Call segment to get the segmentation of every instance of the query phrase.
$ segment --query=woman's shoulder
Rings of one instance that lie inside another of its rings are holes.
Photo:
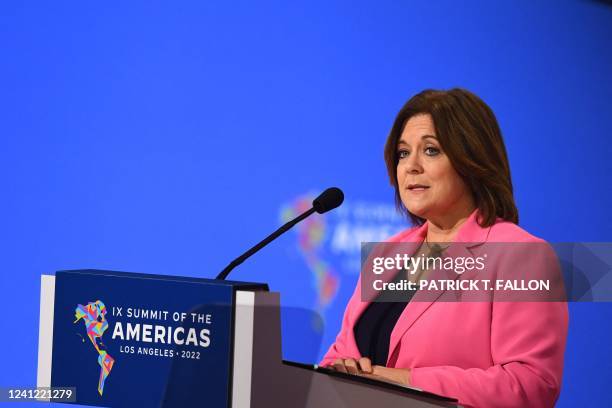
[[[488,242],[514,242],[537,243],[542,243],[546,242],[545,240],[532,234],[513,222],[506,221],[498,218],[494,224],[489,228],[487,239]]]

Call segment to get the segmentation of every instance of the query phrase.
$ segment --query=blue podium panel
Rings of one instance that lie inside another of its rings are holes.
[[[231,386],[232,330],[234,290],[241,285],[230,282],[87,270],[83,271],[62,271],[56,273],[53,321],[53,343],[51,373],[51,387],[76,387],[77,404],[111,406],[228,406]]]

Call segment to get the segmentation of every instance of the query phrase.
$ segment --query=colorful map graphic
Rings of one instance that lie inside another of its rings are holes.
[[[321,216],[312,216],[297,225],[298,241],[299,248],[309,268],[313,273],[315,282],[314,282],[317,293],[317,299],[315,309],[321,317],[323,313],[328,305],[337,293],[339,285],[339,278],[336,272],[332,269],[330,265],[321,258],[320,251],[325,237],[326,227],[325,218]],[[312,205],[313,196],[307,196],[298,199],[291,207],[285,207],[282,211],[281,218],[286,222],[309,209]],[[320,332],[322,329],[320,319],[313,319],[313,328]]]
[[[102,396],[106,378],[108,377],[115,361],[106,351],[101,339],[104,333],[108,328],[108,322],[105,317],[107,312],[106,307],[102,301],[98,300],[84,305],[79,304],[75,310],[75,323],[82,319],[85,324],[87,336],[98,353],[98,363],[101,367],[98,385],[98,392]]]
[[[287,359],[297,361],[317,361],[321,359],[329,344],[333,343],[340,328],[346,305],[352,295],[361,270],[362,246],[363,242],[381,242],[400,231],[409,227],[409,221],[389,202],[371,201],[350,197],[339,208],[322,215],[314,214],[295,226],[290,234],[294,240],[285,252],[298,262],[292,267],[299,268],[301,263],[309,270],[312,284],[308,285],[313,289],[303,290],[303,286],[288,286],[296,294],[285,305],[288,309],[305,311],[284,322],[288,334],[283,341],[283,356]],[[323,188],[317,188],[309,192],[297,195],[291,200],[282,204],[279,209],[279,222],[287,222],[311,208],[312,201]],[[287,286],[295,283],[285,281]],[[303,322],[303,317],[308,318],[307,322]],[[289,311],[284,316],[292,316]]]

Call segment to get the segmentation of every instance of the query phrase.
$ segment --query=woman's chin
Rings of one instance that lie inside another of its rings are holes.
[[[427,217],[427,210],[426,208],[418,207],[407,207],[408,211],[412,214],[420,218],[426,219]]]

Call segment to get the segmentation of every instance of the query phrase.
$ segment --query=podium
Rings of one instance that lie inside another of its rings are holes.
[[[270,292],[265,284],[95,270],[58,271],[55,276],[43,275],[41,279],[41,294],[37,386],[42,387],[71,387],[75,392],[75,403],[94,406],[207,407],[412,407],[455,407],[458,401],[416,389],[336,372],[319,367],[281,360],[280,293]]]

